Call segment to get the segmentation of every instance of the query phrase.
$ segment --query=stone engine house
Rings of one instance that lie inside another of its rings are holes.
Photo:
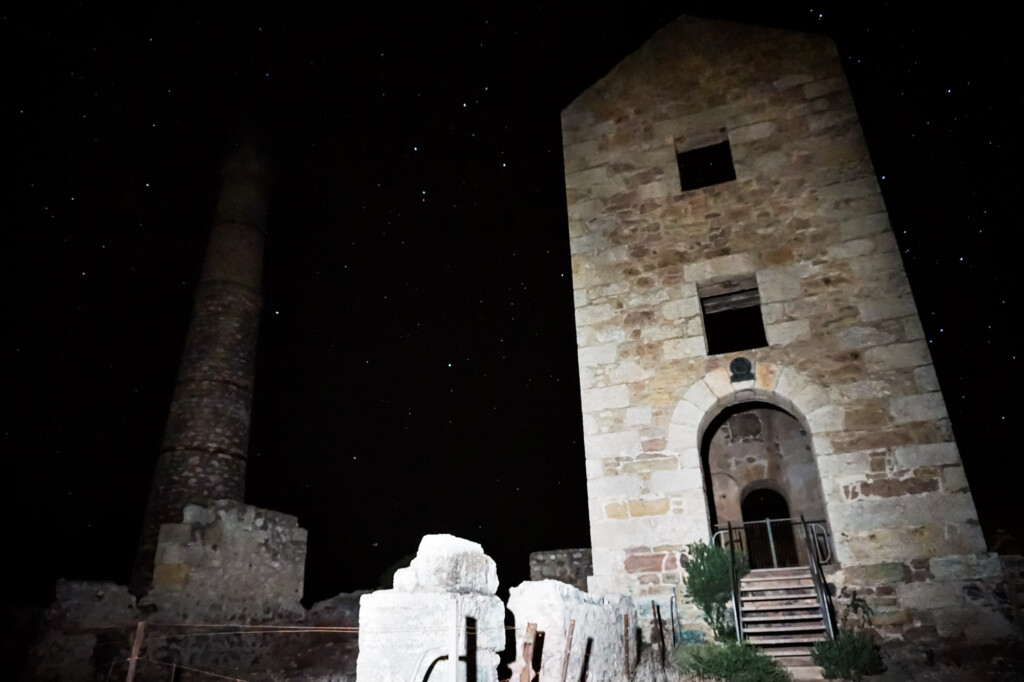
[[[999,558],[987,551],[917,311],[834,43],[820,36],[684,17],[662,30],[562,111],[562,124],[593,559],[590,591],[633,595],[640,608],[654,600],[666,601],[685,576],[679,560],[689,543],[709,540],[716,529],[771,517],[815,520],[828,547],[830,582],[868,596],[886,636],[997,637],[1012,633],[1012,622],[993,608],[992,586],[1003,578]],[[798,551],[776,537],[779,554]],[[982,587],[965,596],[966,581]]]
[[[535,662],[523,639],[530,626],[545,639],[541,679],[566,678],[573,628],[579,622],[572,679],[627,680],[642,648],[629,628],[651,629],[654,602],[677,623],[673,597],[684,580],[687,545],[704,540],[740,547],[754,568],[815,566],[820,630],[831,624],[818,560],[840,600],[857,591],[874,610],[873,628],[890,643],[947,641],[963,648],[1004,639],[1019,650],[1012,591],[1021,594],[1022,558],[997,556],[986,548],[920,322],[842,69],[831,40],[817,36],[683,17],[666,27],[563,111],[562,122],[592,548],[538,552],[530,559],[534,579],[512,588],[508,606],[516,620],[514,679]],[[495,564],[476,543],[448,536],[426,536],[412,565],[396,573],[393,588],[334,596],[307,609],[301,605],[307,536],[294,517],[243,503],[269,175],[252,143],[238,145],[228,164],[157,467],[131,587],[108,582],[60,581],[22,679],[43,680],[156,679],[352,680],[426,679],[439,661],[434,678],[494,680],[506,633]],[[682,604],[683,629],[701,628],[695,608]],[[587,594],[565,584],[583,582],[593,558]]]

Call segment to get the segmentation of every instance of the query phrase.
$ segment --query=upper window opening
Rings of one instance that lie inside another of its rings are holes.
[[[702,309],[708,354],[713,355],[768,346],[760,306],[760,299],[755,276],[751,275],[705,285],[698,288]]]
[[[696,189],[734,180],[736,176],[728,139],[719,143],[685,151],[677,151],[677,159],[682,191]]]

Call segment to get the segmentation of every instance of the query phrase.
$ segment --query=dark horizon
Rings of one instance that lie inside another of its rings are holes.
[[[915,297],[990,550],[1008,532],[1020,550],[1024,527],[1012,504],[1019,472],[1012,426],[1021,401],[1012,384],[1019,346],[1020,288],[1014,278],[1022,97],[1013,86],[1020,62],[1006,24],[979,7],[965,17],[903,13],[879,3],[835,9],[670,3],[600,15],[574,2],[559,8],[433,12],[424,8],[248,11],[145,8],[114,16],[79,7],[4,17],[5,38],[16,64],[3,110],[13,142],[13,210],[4,270],[14,320],[3,337],[7,403],[2,433],[11,464],[2,495],[17,552],[18,603],[47,604],[57,577],[127,581],[227,151],[243,126],[259,127],[273,174],[246,502],[297,516],[310,533],[305,602],[371,586],[426,533],[447,532],[479,542],[497,562],[503,590],[527,577],[529,551],[590,546],[558,112],[679,13],[819,32],[836,38]]]

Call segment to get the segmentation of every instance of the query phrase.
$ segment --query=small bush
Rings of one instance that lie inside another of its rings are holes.
[[[700,644],[679,646],[676,650],[676,660],[680,672],[705,680],[718,680],[726,682],[789,682],[789,676],[775,660],[749,645],[730,643],[721,644]]]
[[[812,660],[823,669],[823,676],[827,679],[846,679],[859,681],[863,675],[873,675],[885,672],[886,668],[882,661],[878,647],[865,631],[840,630],[834,639],[816,643],[812,650]]]
[[[873,675],[885,672],[886,668],[882,661],[879,649],[868,633],[864,631],[865,625],[870,625],[873,612],[866,600],[858,596],[854,591],[842,615],[840,630],[834,639],[817,643],[812,649],[812,661],[823,669],[823,676],[827,679],[841,678],[859,681],[863,675]],[[850,616],[854,617],[855,627],[848,627]]]
[[[729,617],[727,605],[732,597],[732,586],[730,572],[730,553],[722,547],[698,541],[687,546],[688,561],[684,567],[687,575],[686,582],[686,594],[703,613],[716,638],[721,641],[735,641],[735,629]],[[738,553],[735,558],[737,563],[737,578],[744,576],[750,571],[746,557]]]

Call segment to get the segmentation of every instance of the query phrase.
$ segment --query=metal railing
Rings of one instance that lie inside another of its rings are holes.
[[[831,563],[832,557],[831,544],[825,521],[805,521],[801,518],[768,519],[737,524],[728,523],[726,529],[719,526],[712,536],[712,543],[745,555],[752,568],[774,568],[809,565],[812,553],[816,558],[818,563],[824,565]],[[807,533],[797,532],[805,525]]]
[[[778,568],[808,566],[811,575],[814,593],[823,617],[827,635],[831,640],[836,634],[827,585],[822,565],[832,561],[831,545],[825,521],[807,522],[802,515],[798,518],[770,519],[734,525],[729,523],[712,534],[712,544],[718,544],[729,551],[735,628],[738,641],[742,641],[744,628],[740,598],[740,582],[738,554],[745,555],[751,568]]]
[[[828,586],[816,551],[808,551],[809,561],[814,589],[829,639],[835,639],[835,629],[833,616],[830,606],[830,601],[828,597]],[[813,524],[809,524],[801,514],[801,522],[807,547],[817,544],[810,529]]]

